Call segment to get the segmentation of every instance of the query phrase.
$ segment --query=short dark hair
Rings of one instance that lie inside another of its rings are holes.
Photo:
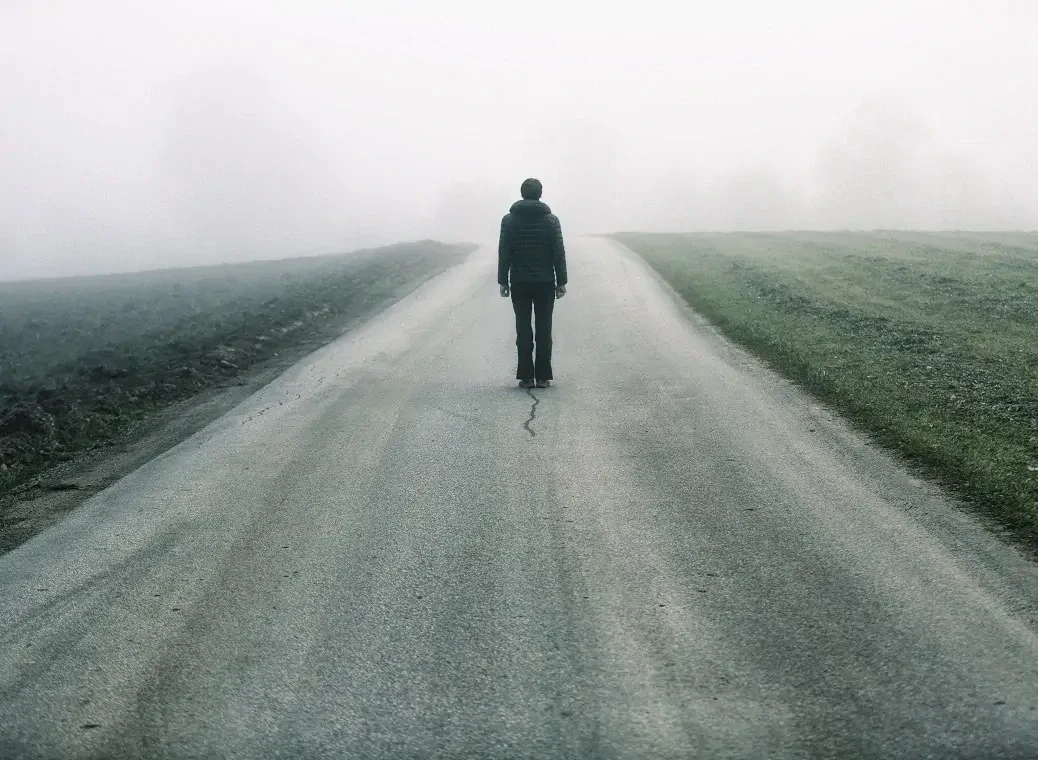
[[[533,178],[529,178],[523,181],[520,190],[522,198],[528,200],[540,200],[543,188],[541,182],[537,179]]]

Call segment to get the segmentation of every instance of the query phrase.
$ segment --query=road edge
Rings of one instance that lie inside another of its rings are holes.
[[[690,306],[667,280],[640,255],[610,235],[594,235],[615,248],[618,254],[638,263],[644,271],[668,296],[674,306],[702,336],[710,341],[725,361],[748,372],[769,391],[810,412],[816,433],[823,435],[848,456],[863,458],[873,466],[894,467],[901,474],[897,482],[877,485],[881,491],[897,492],[910,488],[932,508],[916,511],[917,522],[941,534],[941,541],[946,545],[959,544],[972,527],[978,527],[1026,561],[1038,564],[1038,546],[1034,546],[959,495],[947,488],[938,477],[921,465],[901,459],[894,450],[882,445],[865,429],[843,415],[840,409],[817,398],[748,349],[729,339],[720,328]],[[932,519],[920,521],[919,517],[924,514]]]
[[[62,520],[70,513],[96,495],[205,428],[270,384],[287,371],[316,352],[367,323],[434,280],[449,274],[469,259],[471,252],[458,261],[433,270],[398,286],[389,298],[375,306],[330,322],[316,335],[255,365],[227,385],[215,386],[201,391],[193,397],[176,402],[135,423],[116,438],[68,462],[57,463],[42,473],[38,484],[6,497],[6,509],[22,516],[22,520],[0,530],[0,556],[12,551]]]

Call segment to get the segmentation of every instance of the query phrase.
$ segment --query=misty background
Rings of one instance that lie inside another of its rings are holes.
[[[330,252],[413,239],[491,241],[523,178],[537,175],[567,234],[630,229],[667,231],[774,229],[1038,229],[1038,4],[1025,0],[852,0],[718,3],[478,2],[306,1],[0,0],[0,279],[129,270]]]

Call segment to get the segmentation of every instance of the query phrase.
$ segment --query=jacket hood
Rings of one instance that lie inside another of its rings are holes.
[[[509,209],[510,213],[534,216],[543,216],[551,213],[550,207],[546,204],[539,200],[532,200],[525,199],[514,202]]]

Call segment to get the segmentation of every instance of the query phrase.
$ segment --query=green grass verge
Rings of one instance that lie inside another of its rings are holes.
[[[623,233],[614,237],[644,258],[695,309],[736,342],[746,346],[817,397],[840,410],[880,442],[935,476],[1034,549],[1038,547],[1038,234],[894,233],[653,234]]]

